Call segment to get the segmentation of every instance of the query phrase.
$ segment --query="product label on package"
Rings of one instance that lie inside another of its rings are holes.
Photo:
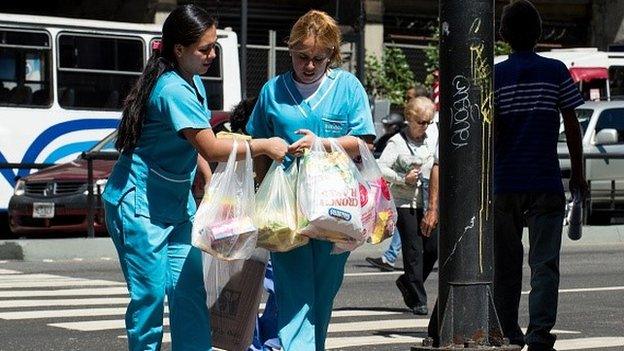
[[[341,219],[346,221],[350,221],[352,217],[352,215],[351,214],[345,211],[340,210],[335,208],[331,208],[328,210],[328,214],[333,217]]]

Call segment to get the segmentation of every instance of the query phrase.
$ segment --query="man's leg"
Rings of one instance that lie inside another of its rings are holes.
[[[529,253],[529,264],[531,268],[531,291],[529,295],[529,312],[530,320],[526,340],[530,347],[537,343],[539,349],[550,349],[554,344],[556,337],[549,332],[555,326],[558,300],[559,275],[559,263],[562,231],[565,203],[563,194],[534,194],[528,214],[530,248]]]
[[[522,200],[527,195],[517,194],[501,194],[494,197],[494,299],[500,323],[505,337],[509,338],[512,344],[524,346],[524,336],[518,323],[518,311],[521,293],[522,283],[523,246],[521,241],[524,220],[523,219]]]

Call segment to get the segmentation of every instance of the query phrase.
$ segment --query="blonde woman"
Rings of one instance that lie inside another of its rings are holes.
[[[438,219],[438,168],[437,161],[438,131],[433,122],[435,107],[432,101],[424,96],[410,99],[405,107],[405,118],[408,126],[391,138],[378,161],[384,177],[390,183],[398,214],[397,228],[400,234],[403,255],[404,273],[397,279],[396,284],[403,296],[405,304],[417,315],[428,315],[426,292],[424,288],[424,282],[431,271],[437,258],[437,233],[435,229]],[[423,208],[428,199],[427,211]],[[428,189],[427,199],[424,198],[426,189]]]
[[[246,129],[255,138],[280,136],[290,144],[289,153],[297,157],[302,155],[304,150],[310,147],[315,136],[336,138],[343,148],[352,155],[358,154],[358,136],[370,143],[375,139],[371,113],[366,92],[355,76],[336,67],[341,63],[339,47],[341,40],[340,30],[333,18],[321,11],[310,11],[300,18],[292,28],[288,42],[292,63],[292,70],[274,78],[264,85]],[[334,299],[342,282],[345,263],[349,254],[331,255],[332,243],[313,239],[308,244],[285,253],[272,253],[278,312],[278,333],[284,350],[289,351],[323,350]]]

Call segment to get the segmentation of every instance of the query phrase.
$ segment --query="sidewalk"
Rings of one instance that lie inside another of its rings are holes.
[[[27,261],[56,260],[85,259],[116,258],[117,254],[110,238],[73,238],[71,239],[36,239],[0,240],[0,260],[23,260]],[[624,244],[624,225],[612,225],[610,226],[584,226],[582,239],[574,242],[567,237],[567,228],[564,228],[563,249],[596,244],[608,244],[613,243]],[[359,248],[351,254],[351,259],[362,259],[367,256],[379,256],[387,248],[388,240],[379,245],[373,245],[367,244]],[[523,239],[524,245],[528,245],[528,233],[526,229]]]

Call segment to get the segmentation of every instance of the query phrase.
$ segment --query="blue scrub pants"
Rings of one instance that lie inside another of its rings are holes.
[[[134,192],[132,191],[123,198],[118,207],[105,201],[106,222],[108,230],[117,250],[122,270],[126,280],[131,300],[127,308],[125,320],[130,351],[160,350],[162,341],[164,304],[165,294],[168,298],[170,325],[173,351],[197,350],[206,351],[211,350],[211,331],[203,279],[201,255],[200,251],[190,245],[192,224],[189,220],[176,224],[165,224],[146,217],[135,215],[134,202]]]
[[[278,309],[278,322],[279,336],[284,351],[321,351],[325,349],[325,341],[330,320],[334,299],[342,283],[344,272],[344,268],[349,252],[331,256],[332,243],[325,241],[311,239],[308,244],[285,253],[272,253],[275,289]]]

